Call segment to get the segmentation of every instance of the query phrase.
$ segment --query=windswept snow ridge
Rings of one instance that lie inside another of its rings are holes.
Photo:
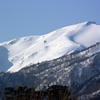
[[[39,36],[29,36],[16,39],[7,42],[1,43],[0,44],[0,57],[2,57],[3,55],[4,59],[3,60],[6,60],[7,63],[4,62],[0,63],[0,71],[6,71],[15,72],[20,70],[20,69],[29,65],[44,61],[49,60],[51,60],[60,57],[66,53],[70,53],[76,51],[76,50],[80,50],[84,48],[86,48],[96,43],[96,42],[100,42],[100,25],[96,25],[96,24],[97,23],[88,21],[89,22],[86,22],[78,24],[65,27],[54,31],[48,34]],[[3,52],[2,48],[6,50]],[[5,53],[5,57],[4,55],[3,53]]]

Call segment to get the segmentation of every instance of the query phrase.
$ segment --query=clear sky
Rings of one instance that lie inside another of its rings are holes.
[[[39,35],[46,34],[60,28],[78,23],[84,22],[87,21],[94,21],[98,24],[100,25],[100,0],[0,0],[0,42],[3,42],[14,39],[14,38],[18,38],[26,36],[35,35]]]

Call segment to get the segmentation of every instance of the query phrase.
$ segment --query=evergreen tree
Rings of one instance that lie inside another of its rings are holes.
[[[42,91],[35,91],[35,89],[34,88],[30,88],[18,86],[16,90],[13,88],[9,87],[5,88],[5,93],[4,91],[5,97],[5,99],[3,100],[44,100],[46,98],[48,100],[70,100],[67,98],[71,95],[70,94],[68,91],[68,87],[67,86],[55,85],[51,85],[53,86],[49,86],[49,87],[46,91],[40,90]]]

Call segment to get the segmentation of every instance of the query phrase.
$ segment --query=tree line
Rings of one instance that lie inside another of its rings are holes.
[[[49,86],[46,90],[35,91],[35,89],[33,87],[29,88],[25,86],[26,87],[19,86],[15,89],[11,87],[6,87],[5,89],[3,98],[0,100],[70,100],[71,94],[68,90],[68,87],[67,86],[57,85],[51,85],[53,86]]]

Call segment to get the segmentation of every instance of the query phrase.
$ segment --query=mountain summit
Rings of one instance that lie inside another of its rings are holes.
[[[96,24],[96,22],[92,21],[87,21],[86,25]]]
[[[100,25],[98,25],[94,22],[89,21],[87,22],[81,23],[65,27],[62,28],[54,31],[45,35],[37,36],[28,36],[16,39],[6,42],[0,44],[0,71],[7,71],[14,72],[18,71],[22,68],[32,64],[48,60],[51,60],[60,57],[65,54],[68,53],[70,53],[78,50],[78,51],[88,47],[96,43],[96,42],[100,42]]]

